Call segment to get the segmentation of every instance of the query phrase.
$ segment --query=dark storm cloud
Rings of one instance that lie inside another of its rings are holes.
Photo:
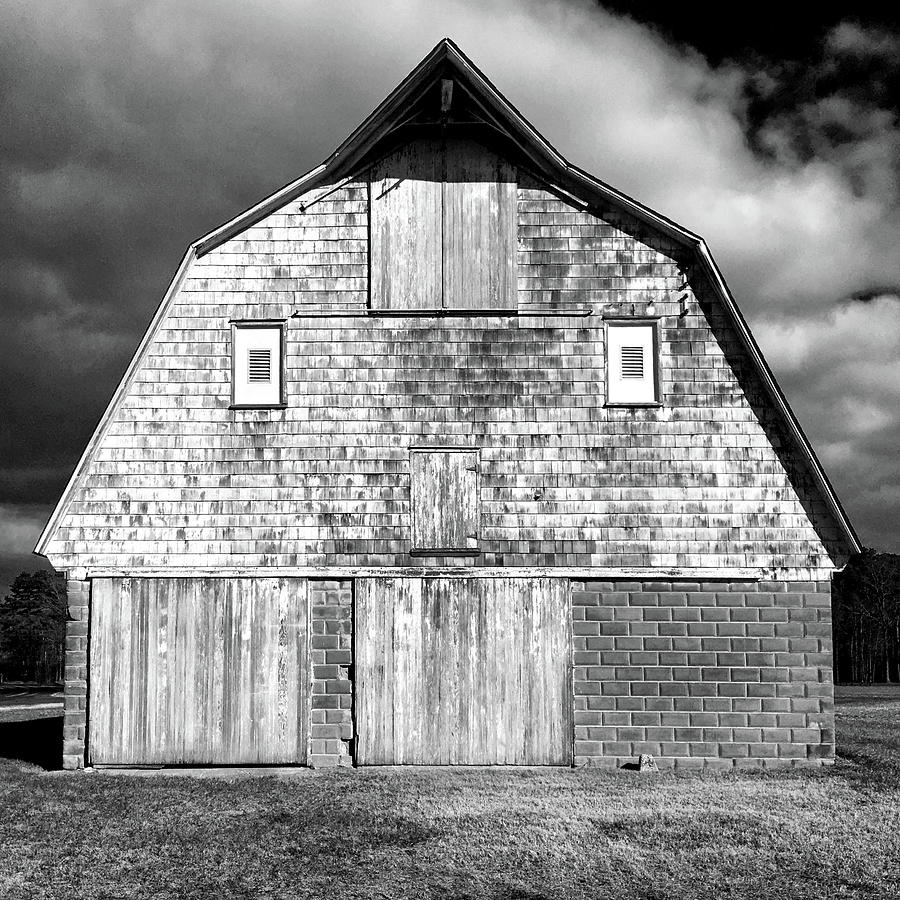
[[[898,548],[896,474],[888,445],[897,428],[896,373],[882,364],[891,349],[873,338],[884,326],[889,300],[854,305],[855,357],[840,356],[823,376],[821,354],[811,351],[803,368],[780,335],[799,334],[813,346],[843,325],[837,301],[900,283],[897,118],[889,99],[898,69],[894,34],[845,22],[821,31],[811,60],[715,58],[667,39],[660,31],[584,3],[285,3],[6,2],[0,8],[0,260],[0,377],[9,388],[0,397],[0,552],[27,552],[110,396],[188,243],[322,160],[442,36],[451,35],[522,112],[573,161],[707,237],[743,309],[760,329],[760,339],[867,542]],[[834,423],[834,404],[870,408],[878,428],[849,416],[847,427]],[[863,71],[874,87],[865,93]]]

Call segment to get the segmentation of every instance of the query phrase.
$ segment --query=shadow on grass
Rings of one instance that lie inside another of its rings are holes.
[[[0,757],[32,763],[48,770],[62,769],[63,717],[61,715],[24,721],[0,722]]]

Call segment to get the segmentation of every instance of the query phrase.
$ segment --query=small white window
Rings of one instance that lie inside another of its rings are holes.
[[[630,320],[618,322],[607,322],[607,403],[614,405],[655,405],[659,399],[657,379],[657,359],[658,347],[656,322]]]
[[[282,367],[284,323],[258,322],[232,323],[232,405],[236,407],[267,407],[284,405]]]

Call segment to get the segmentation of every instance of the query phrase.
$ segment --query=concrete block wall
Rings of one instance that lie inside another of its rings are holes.
[[[67,580],[67,596],[69,619],[66,626],[65,669],[64,680],[63,765],[65,769],[84,769],[85,758],[88,685],[88,638],[90,582],[85,580]]]
[[[336,581],[317,580],[309,582],[312,632],[310,639],[312,684],[309,763],[314,767],[348,766],[353,764],[352,743],[354,737],[352,675],[353,652],[352,643],[352,617],[353,613],[352,584],[350,580]]]
[[[692,582],[586,581],[572,583],[574,645],[575,765],[619,766],[649,752],[667,766],[728,768],[745,765],[766,766],[833,761],[834,730],[830,582]]]

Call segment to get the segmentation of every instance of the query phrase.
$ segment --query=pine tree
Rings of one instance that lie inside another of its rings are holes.
[[[66,622],[68,617],[64,579],[54,571],[22,572],[15,578],[5,599],[0,602],[0,671],[7,676],[46,683],[60,678],[63,670]]]

